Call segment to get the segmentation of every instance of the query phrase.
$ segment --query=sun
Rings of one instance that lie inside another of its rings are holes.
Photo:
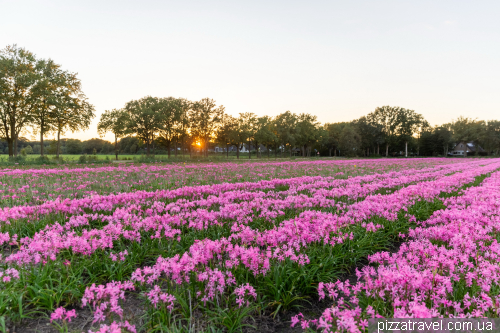
[[[196,144],[197,146],[201,146],[201,142],[197,141]]]

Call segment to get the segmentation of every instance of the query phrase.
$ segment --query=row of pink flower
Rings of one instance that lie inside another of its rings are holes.
[[[420,169],[409,169],[398,172],[352,177],[348,179],[337,179],[333,177],[304,177],[284,179],[265,180],[253,183],[229,183],[201,186],[184,187],[173,190],[164,190],[152,192],[143,191],[105,195],[73,200],[67,199],[50,201],[34,206],[22,206],[6,207],[0,210],[0,221],[6,221],[32,217],[40,218],[44,214],[80,214],[86,209],[94,211],[112,211],[118,206],[134,204],[144,205],[159,200],[175,200],[179,198],[194,199],[210,195],[218,195],[223,192],[271,190],[279,186],[288,186],[299,191],[313,191],[315,187],[321,189],[318,195],[323,196],[336,197],[344,195],[351,196],[354,186],[365,195],[375,190],[377,185],[373,181],[387,180],[383,187],[399,186],[402,177],[416,175],[423,177],[434,177],[428,172],[454,172],[469,167],[475,167],[482,164],[481,160],[476,162],[463,163]],[[324,193],[328,189],[338,189],[333,193]],[[416,178],[410,181],[417,181],[420,179]],[[364,183],[363,187],[357,186]]]
[[[77,198],[100,194],[127,192],[137,189],[168,188],[192,185],[248,181],[254,182],[263,179],[286,178],[297,177],[307,175],[327,175],[337,174],[338,178],[346,172],[350,174],[376,173],[410,167],[414,168],[430,165],[452,164],[460,162],[459,160],[433,159],[414,159],[410,160],[348,161],[314,161],[309,163],[299,162],[257,163],[239,163],[188,165],[151,165],[120,167],[85,168],[67,169],[37,169],[0,171],[0,194],[3,198],[2,206],[11,206],[25,203],[36,204],[58,198]]]
[[[210,196],[206,199],[200,199],[191,201],[181,200],[166,205],[161,202],[154,202],[149,209],[143,210],[140,206],[128,203],[124,207],[116,209],[111,216],[100,214],[85,214],[71,216],[67,223],[50,225],[30,238],[22,238],[20,250],[5,259],[20,264],[36,263],[50,259],[55,260],[57,253],[65,249],[70,249],[75,253],[90,254],[97,250],[113,248],[113,242],[121,237],[135,241],[140,241],[142,231],[156,231],[154,238],[170,239],[180,237],[181,231],[178,227],[187,226],[188,228],[203,229],[209,226],[233,223],[232,229],[234,234],[228,240],[253,238],[256,231],[245,225],[257,217],[270,221],[283,214],[285,209],[298,209],[305,210],[316,207],[346,209],[346,204],[336,203],[334,199],[324,198],[325,192],[310,197],[303,194],[298,195],[295,188],[285,193],[232,191],[223,192],[218,196]],[[332,180],[346,186],[332,189],[327,192],[332,197],[344,195],[354,198],[366,195],[366,187],[371,191],[396,184],[399,186],[424,180],[439,179],[450,172],[450,168],[437,170],[433,172],[419,173],[409,176],[394,174],[376,176],[363,176],[350,179],[352,184],[348,184],[348,180]],[[88,225],[91,219],[99,219],[109,222],[103,229],[84,230],[81,235],[73,229]],[[356,220],[349,216],[341,216],[330,214],[320,214],[323,219],[327,216],[329,223],[345,225]],[[273,233],[284,235],[280,228],[264,233],[268,238]],[[372,204],[378,204],[379,196],[369,197]],[[320,179],[316,184],[320,187],[331,185]],[[455,172],[469,166],[467,165],[455,165]],[[396,196],[397,210],[404,204]],[[382,214],[389,214],[390,210],[381,209]],[[446,189],[452,188],[449,183],[445,182]],[[216,210],[208,210],[214,205],[219,208]],[[372,183],[366,186],[365,182],[372,180]],[[243,184],[231,184],[233,188]],[[406,200],[412,197],[403,194]],[[442,187],[434,187],[434,191],[441,189]],[[298,184],[305,184],[301,178]],[[0,244],[9,241],[5,238]],[[284,228],[289,228],[285,222]],[[267,188],[268,184],[262,184]],[[309,219],[306,213],[305,219]]]
[[[297,161],[290,161],[238,163],[228,162],[224,163],[182,164],[183,163],[160,164],[143,164],[139,166],[132,165],[122,166],[116,166],[73,168],[48,168],[26,169],[6,169],[0,170],[0,177],[9,175],[10,176],[22,174],[29,174],[27,175],[40,174],[45,176],[52,174],[75,174],[80,173],[84,174],[93,173],[111,172],[128,173],[140,173],[155,172],[167,170],[174,170],[176,173],[182,170],[197,169],[220,170],[237,169],[242,170],[267,168],[271,167],[294,168],[299,167],[303,165],[308,167],[334,164],[338,166],[366,165],[372,168],[378,168],[384,165],[413,165],[416,163],[450,163],[450,161],[442,158],[430,158],[426,159],[415,159],[393,160],[389,159],[371,160],[362,159],[358,160],[339,160]],[[454,160],[457,162],[462,160]]]
[[[320,285],[319,292],[322,299],[327,295],[334,300],[334,306],[326,310],[318,320],[302,322],[303,327],[314,326],[325,332],[344,330],[351,332],[358,332],[366,327],[368,318],[390,316],[398,318],[415,317],[419,318],[438,317],[498,317],[500,313],[500,296],[496,286],[500,285],[500,245],[497,240],[500,230],[500,172],[496,172],[479,186],[467,189],[463,196],[450,198],[444,201],[448,208],[435,212],[432,217],[410,232],[410,240],[401,246],[400,250],[393,254],[381,252],[370,257],[371,263],[380,264],[378,268],[368,266],[357,272],[359,282],[352,286],[347,282],[328,283]],[[368,299],[371,304],[364,308],[358,306],[359,298]],[[300,318],[296,317],[293,322],[298,323]]]

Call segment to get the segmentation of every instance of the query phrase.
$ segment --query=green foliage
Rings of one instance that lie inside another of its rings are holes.
[[[96,138],[92,138],[92,139],[87,140],[82,143],[83,147],[83,153],[88,154],[92,154],[94,155],[98,153],[111,153],[115,150],[112,144],[105,140],[100,139]]]
[[[24,49],[12,44],[0,52],[0,117],[2,124],[0,128],[0,137],[6,140],[9,144],[9,156],[14,156],[13,144],[19,138],[19,134],[28,126],[34,127],[35,131],[39,131],[42,141],[44,133],[51,131],[58,132],[58,141],[60,141],[60,134],[67,130],[75,131],[88,128],[94,115],[94,108],[87,100],[81,89],[81,83],[74,73],[62,70],[60,65],[56,64],[53,60],[36,59],[35,55]]]
[[[52,141],[51,141],[47,150],[47,153],[52,155],[56,155],[58,153],[57,150],[58,146],[58,142],[54,140]],[[59,154],[62,153],[61,148],[60,146],[59,149]]]
[[[296,131],[295,129],[297,121],[297,116],[289,111],[287,111],[275,117],[274,126],[274,130],[278,139],[279,144],[284,147],[288,146],[289,151],[291,157],[291,149],[295,144],[295,139],[296,141],[295,135]]]
[[[342,129],[339,138],[339,147],[341,151],[346,156],[352,157],[353,156],[358,156],[359,150],[361,143],[361,138],[357,131],[356,131],[354,127],[349,124]]]
[[[34,54],[16,45],[11,45],[0,51],[0,137],[8,142],[8,150],[9,156],[14,156],[14,143],[17,139],[21,131],[29,124],[32,119],[32,113],[37,104],[37,99],[35,86],[41,73],[39,63],[36,59]]]
[[[214,139],[215,132],[221,121],[225,109],[222,105],[216,108],[216,102],[212,99],[208,98],[204,98],[197,102],[193,103],[189,112],[191,135],[194,141],[200,142],[205,152],[204,156],[208,156],[208,147],[210,140]]]
[[[98,156],[94,155],[90,155],[84,154],[85,155],[81,155],[78,160],[80,164],[81,163],[90,163],[98,161]]]
[[[150,155],[150,147],[154,139],[155,135],[158,131],[161,123],[161,116],[160,109],[162,105],[159,99],[155,97],[147,96],[138,100],[133,100],[127,103],[125,107],[127,114],[126,130],[125,133],[130,134],[134,134],[139,138],[145,142],[147,149],[147,154]]]
[[[66,153],[69,154],[81,154],[83,149],[83,145],[81,141],[76,139],[68,139],[66,142],[65,147],[66,145]]]
[[[24,148],[23,149],[25,152],[25,154],[32,154],[33,152],[33,150],[31,146],[29,145],[28,145]]]

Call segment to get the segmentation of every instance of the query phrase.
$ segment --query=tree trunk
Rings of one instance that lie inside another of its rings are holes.
[[[386,157],[388,157],[388,150],[389,146],[390,145],[386,144]]]
[[[59,157],[60,143],[60,130],[58,130],[57,139],[56,153],[56,157],[59,161]]]
[[[239,159],[239,152],[240,148],[239,150],[239,144],[236,145],[237,150],[237,154],[235,155],[237,155],[237,159]]]
[[[227,160],[229,157],[229,145],[230,144],[226,143],[226,154]]]
[[[277,159],[278,150],[277,145],[274,146],[275,150],[275,159]]]
[[[292,156],[292,147],[290,144],[289,155],[291,159]]]
[[[330,147],[329,149],[329,157],[332,157],[332,153],[331,155],[332,152],[332,150]]]
[[[118,160],[118,155],[117,140],[117,136],[115,133],[115,159]]]
[[[167,155],[169,160],[170,160],[171,154],[171,144],[170,140],[168,141],[167,142]]]
[[[251,159],[251,151],[250,144],[251,146],[251,141],[249,138],[248,143],[248,147],[249,159]]]
[[[13,155],[13,140],[11,139],[7,139],[8,145],[9,157],[12,157]]]
[[[174,146],[174,155],[177,160],[177,149],[178,143],[177,138],[176,138]]]
[[[209,143],[208,136],[206,136],[205,139],[205,157],[209,158],[208,157],[208,153]]]
[[[181,155],[183,159],[184,157],[184,138],[182,135],[181,140]]]
[[[9,156],[13,156],[17,155],[17,148],[16,150],[17,142],[17,138],[15,134],[15,119],[12,119],[10,123],[10,143]]]
[[[41,151],[41,157],[45,156],[44,155],[44,151],[43,138],[43,130],[41,129],[40,134]],[[43,124],[42,127],[40,127],[43,128]]]
[[[17,134],[14,141],[14,156],[18,156],[18,141]]]
[[[405,141],[405,157],[408,157],[408,150],[407,143],[409,142]]]
[[[337,147],[335,147],[334,152],[334,157],[338,156],[336,155],[337,149]]]
[[[269,145],[266,146],[268,159],[270,159],[270,154]]]
[[[379,144],[377,144],[377,155],[380,155],[379,148]]]

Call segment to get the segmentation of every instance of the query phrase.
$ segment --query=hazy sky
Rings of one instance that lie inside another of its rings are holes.
[[[84,133],[67,133],[66,137],[90,138],[97,137],[96,125],[103,110],[122,107],[128,101],[148,95],[162,97],[171,96],[197,100],[208,96],[225,106],[228,113],[253,112],[259,115],[276,115],[287,110],[297,113],[305,112],[316,114],[321,122],[347,121],[369,113],[378,106],[389,105],[410,108],[423,115],[432,125],[450,121],[460,115],[482,119],[500,119],[500,1],[454,1],[424,0],[402,1],[210,1],[43,1],[0,1],[0,48],[15,43],[33,52],[40,58],[51,58],[68,70],[78,72],[85,92],[98,114],[90,129]]]

